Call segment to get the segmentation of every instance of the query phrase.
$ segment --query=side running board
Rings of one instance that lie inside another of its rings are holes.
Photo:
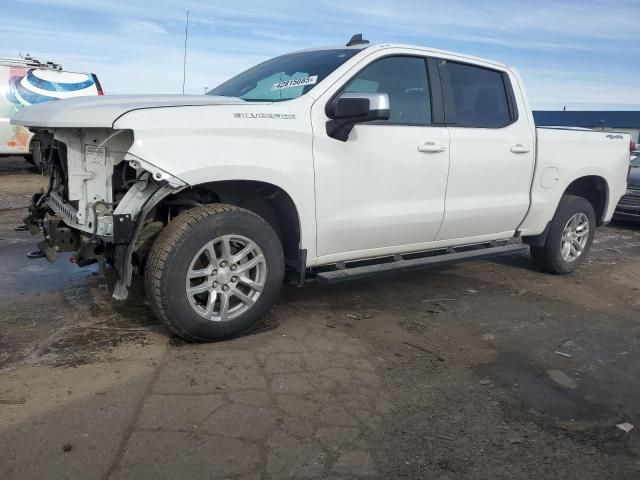
[[[350,266],[343,264],[338,264],[336,269],[318,273],[317,278],[319,282],[325,284],[341,282],[387,272],[412,270],[461,262],[517,253],[528,249],[527,245],[520,243],[509,243],[505,245],[485,244],[471,248],[467,247],[465,251],[457,251],[452,247],[440,253],[432,254],[426,257],[405,259],[401,256],[387,257],[380,263],[357,266]],[[363,262],[352,262],[356,265]],[[404,255],[411,258],[411,255]]]

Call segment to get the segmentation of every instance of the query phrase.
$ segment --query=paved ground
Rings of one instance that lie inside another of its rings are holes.
[[[28,233],[12,231],[23,215],[29,193],[43,184],[43,179],[16,160],[0,164],[0,334],[0,475],[1,479],[100,478],[279,479],[283,478],[466,479],[640,479],[640,227],[617,225],[600,229],[590,260],[578,273],[565,277],[546,276],[533,270],[526,255],[327,287],[311,284],[302,289],[286,289],[279,304],[251,335],[223,343],[191,346],[171,337],[152,316],[139,290],[123,305],[109,299],[109,282],[89,268],[81,270],[63,260],[54,265],[24,258],[35,242]],[[627,434],[615,426],[624,421],[637,426]]]

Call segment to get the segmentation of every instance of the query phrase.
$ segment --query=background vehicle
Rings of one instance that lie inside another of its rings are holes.
[[[53,146],[49,192],[35,195],[27,224],[33,233],[45,232],[40,248],[52,261],[60,251],[74,251],[77,264],[111,261],[119,275],[113,297],[125,298],[133,271],[144,272],[148,298],[156,314],[184,339],[206,341],[237,335],[251,326],[275,302],[283,280],[300,285],[310,276],[327,283],[378,272],[513,252],[528,244],[534,261],[542,270],[553,273],[570,273],[582,262],[593,241],[595,227],[609,221],[626,187],[630,138],[621,134],[536,127],[520,77],[514,69],[496,62],[420,47],[369,43],[356,36],[344,47],[302,51],[268,60],[227,81],[204,96],[141,96],[74,99],[31,107],[15,116],[12,123],[32,127]]]
[[[628,187],[625,195],[622,196],[615,212],[615,218],[623,220],[640,220],[640,156],[632,154],[631,165],[629,170],[628,181]]]
[[[25,157],[37,165],[40,166],[41,150],[39,142],[27,128],[10,124],[11,117],[18,111],[26,106],[71,97],[103,94],[100,84],[95,74],[87,73],[78,73],[63,71],[61,66],[50,62],[44,63],[27,55],[24,59],[10,59],[0,58],[0,157],[16,155]]]

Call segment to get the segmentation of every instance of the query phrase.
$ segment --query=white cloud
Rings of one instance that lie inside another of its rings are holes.
[[[167,30],[162,25],[158,23],[145,20],[124,20],[118,29],[118,34],[150,35],[157,35],[166,34]]]

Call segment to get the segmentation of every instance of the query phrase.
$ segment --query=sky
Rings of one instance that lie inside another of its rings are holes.
[[[549,0],[526,1],[426,0],[315,0],[311,2],[287,0],[186,1],[174,0],[0,0],[0,57],[13,57],[28,53],[42,60],[56,61],[68,70],[97,73],[106,94],[159,93],[181,93],[186,10],[191,10],[187,56],[186,93],[199,94],[262,60],[297,49],[345,44],[353,33],[361,33],[374,43],[409,43],[489,58],[517,67],[522,76],[534,109],[595,109],[640,110],[640,0],[575,1]]]

